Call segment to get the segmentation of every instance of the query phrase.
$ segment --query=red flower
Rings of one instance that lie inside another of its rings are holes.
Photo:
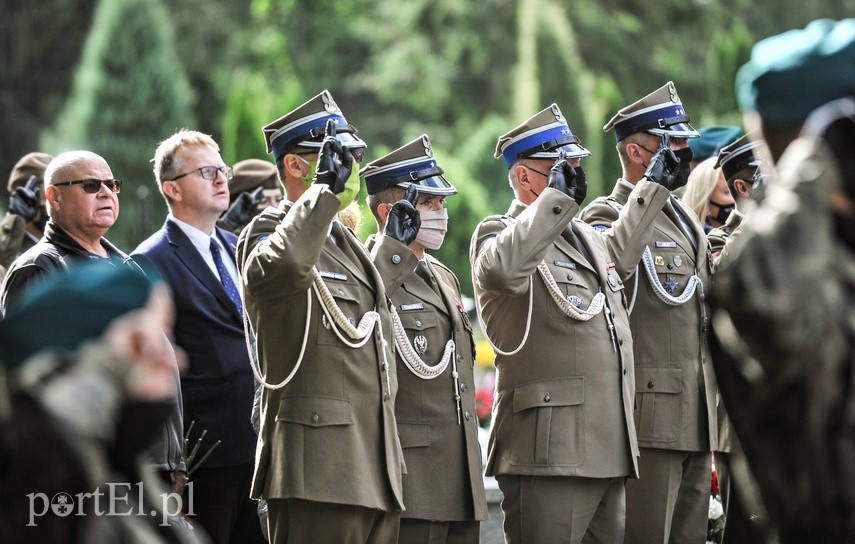
[[[716,495],[720,492],[717,472],[715,469],[711,473],[711,493]]]
[[[494,400],[493,391],[483,388],[478,388],[476,391],[476,413],[478,418],[483,421],[489,418],[492,408]]]

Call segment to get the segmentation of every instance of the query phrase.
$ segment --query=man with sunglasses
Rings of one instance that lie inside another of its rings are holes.
[[[45,195],[49,218],[41,240],[15,260],[10,267],[0,289],[0,311],[5,311],[32,281],[39,277],[68,267],[70,263],[78,259],[104,261],[119,266],[129,266],[138,268],[127,256],[104,237],[116,221],[119,213],[119,203],[118,194],[121,189],[121,180],[114,179],[112,171],[104,158],[89,151],[82,150],[62,153],[49,162],[45,172]]]
[[[157,185],[167,204],[169,213],[161,229],[139,245],[131,255],[141,263],[151,262],[173,290],[176,310],[174,342],[186,352],[189,362],[188,369],[181,377],[185,430],[194,422],[189,445],[200,444],[197,459],[211,451],[201,466],[187,467],[192,471],[187,498],[191,497],[195,521],[205,529],[215,543],[264,543],[254,503],[249,497],[256,438],[250,419],[254,389],[254,383],[245,343],[242,302],[237,287],[238,279],[235,256],[236,235],[215,225],[229,205],[229,181],[233,176],[233,169],[224,163],[217,143],[208,135],[196,131],[180,130],[159,144],[153,160]]]

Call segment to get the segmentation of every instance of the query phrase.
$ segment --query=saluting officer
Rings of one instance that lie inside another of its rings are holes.
[[[354,133],[328,91],[322,93],[263,128],[287,196],[277,208],[267,208],[246,227],[239,238],[237,258],[241,275],[248,338],[257,356],[264,387],[261,402],[261,424],[251,496],[269,501],[269,539],[275,543],[346,542],[387,543],[396,541],[403,502],[401,485],[402,459],[394,412],[397,381],[392,344],[392,323],[383,282],[356,235],[336,221],[336,213],[353,201],[359,190],[358,166],[348,148],[366,146]]]
[[[363,173],[368,193],[368,204],[377,222],[380,233],[369,240],[368,246],[396,313],[393,318],[399,388],[395,407],[398,429],[407,469],[403,482],[405,510],[402,515],[398,544],[436,543],[478,543],[480,522],[488,517],[482,473],[477,421],[475,414],[474,349],[471,326],[462,305],[459,281],[452,271],[427,252],[440,248],[448,228],[448,216],[444,200],[458,191],[444,176],[434,157],[428,135],[423,135],[398,149],[366,165]]]
[[[635,419],[641,453],[639,479],[627,483],[627,542],[703,542],[706,534],[710,489],[711,451],[717,448],[716,385],[706,339],[707,317],[704,290],[710,283],[711,266],[705,233],[695,213],[678,199],[671,197],[656,217],[653,232],[642,241],[647,247],[640,263],[627,282],[636,367]],[[631,193],[659,149],[670,147],[680,161],[680,171],[670,189],[685,185],[692,153],[685,139],[697,137],[672,82],[621,110],[603,127],[606,132],[614,129],[623,172],[609,197],[596,199],[584,210],[581,218],[603,232],[612,227],[622,208],[634,201]]]
[[[507,543],[536,543],[623,542],[626,477],[638,477],[638,451],[632,414],[634,386],[632,343],[622,281],[639,259],[654,219],[670,194],[665,186],[644,180],[632,194],[635,205],[626,207],[612,232],[604,236],[574,217],[588,189],[579,159],[590,154],[576,139],[555,103],[499,138],[495,156],[504,158],[515,197],[505,215],[487,217],[477,227],[470,250],[477,307],[487,335],[496,349],[497,391],[486,472],[495,476],[503,493],[504,530]],[[678,161],[660,152],[652,179],[665,180]]]

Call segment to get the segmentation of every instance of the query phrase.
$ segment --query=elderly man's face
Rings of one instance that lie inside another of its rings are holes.
[[[116,222],[119,212],[119,197],[103,183],[96,193],[87,193],[81,184],[61,186],[51,186],[48,197],[52,220],[66,231],[80,234],[93,239],[100,238]],[[93,156],[70,164],[57,173],[51,183],[89,179],[106,180],[114,179],[112,172],[106,161],[99,157]]]

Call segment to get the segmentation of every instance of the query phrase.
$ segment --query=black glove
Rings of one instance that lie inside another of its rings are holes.
[[[8,213],[20,216],[27,222],[31,222],[37,215],[40,209],[40,204],[38,196],[40,183],[37,177],[33,174],[24,186],[19,186],[10,194]]]
[[[336,136],[335,122],[330,118],[326,123],[325,135],[318,158],[317,167],[313,183],[327,185],[334,194],[339,194],[345,189],[345,183],[351,174],[353,163],[353,155],[343,147],[340,141]]]
[[[220,219],[232,229],[237,229],[249,223],[258,212],[257,208],[263,197],[264,187],[259,187],[251,193],[247,192],[242,192]]]
[[[408,245],[414,241],[420,228],[420,215],[416,207],[418,196],[418,191],[415,184],[410,183],[404,198],[396,202],[392,207],[387,217],[384,234],[399,241],[405,245]]]
[[[579,180],[575,170],[566,159],[565,153],[561,151],[558,158],[550,169],[548,177],[548,187],[556,189],[564,193],[573,199],[577,204],[581,205],[585,198],[587,193],[587,184],[584,179]]]
[[[670,190],[676,189],[675,184],[675,180],[680,169],[680,161],[669,147],[661,146],[652,157],[645,172],[644,177],[665,187]]]

